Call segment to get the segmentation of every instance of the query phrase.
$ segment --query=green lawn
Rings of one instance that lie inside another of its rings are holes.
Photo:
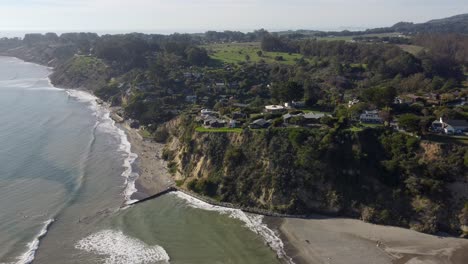
[[[210,128],[198,127],[194,130],[197,132],[206,133],[240,133],[244,130],[241,128]]]
[[[258,62],[263,59],[266,63],[278,63],[291,65],[296,63],[297,60],[303,57],[302,55],[296,53],[274,52],[268,52],[262,51],[262,56],[258,56],[257,52],[261,50],[260,43],[256,42],[249,43],[238,43],[216,44],[205,45],[204,47],[209,51],[210,57],[214,60],[219,62],[232,64],[236,64],[240,62],[246,62],[246,56],[248,56],[250,62]],[[278,60],[274,59],[278,56],[282,56],[283,60]]]
[[[317,110],[309,109],[298,109],[298,111],[301,111],[305,113],[323,114],[333,115],[332,114],[331,112],[325,112]]]
[[[410,45],[398,45],[401,49],[411,54],[415,55],[422,51],[424,48],[422,46]]]
[[[350,130],[354,132],[362,131],[363,130],[367,128],[378,128],[383,127],[383,124],[374,124],[362,123],[358,123],[360,124],[351,127]]]

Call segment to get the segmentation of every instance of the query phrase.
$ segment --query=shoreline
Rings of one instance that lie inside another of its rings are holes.
[[[131,147],[131,152],[139,156],[137,158],[132,164],[132,171],[138,174],[138,176],[135,180],[135,185],[136,191],[129,198],[133,200],[141,200],[165,190],[175,185],[175,183],[167,170],[166,162],[162,158],[162,153],[164,145],[153,141],[145,140],[139,133],[137,129],[130,128],[125,122],[116,125],[125,132],[128,141]]]
[[[327,263],[350,264],[372,263],[387,264],[414,264],[423,263],[434,264],[438,263],[449,264],[464,264],[468,259],[468,240],[461,238],[430,235],[403,228],[366,223],[360,220],[343,218],[335,218],[318,215],[314,215],[309,219],[300,219],[284,218],[276,220],[268,219],[268,225],[279,234],[284,243],[284,249],[287,255],[291,257],[296,264],[308,263],[313,264]]]
[[[287,256],[292,258],[294,262],[299,264],[304,263],[390,263],[394,264],[435,263],[462,264],[468,259],[468,240],[449,237],[438,237],[416,232],[408,229],[370,224],[354,219],[334,218],[316,215],[310,219],[278,218],[265,217],[264,222],[270,229],[274,230],[284,244],[283,248]],[[134,153],[139,156],[130,163],[130,171],[137,174],[135,178],[126,177],[127,185],[129,180],[133,180],[133,191],[127,200],[140,200],[160,192],[174,185],[172,178],[168,172],[165,161],[161,158],[164,145],[143,138],[136,129],[132,129],[124,122],[120,124],[116,122],[115,127],[123,131],[130,145],[130,154]],[[81,91],[96,97],[91,90],[67,88],[63,89]],[[101,106],[111,114],[112,110],[106,103]],[[122,190],[124,195],[129,185]]]

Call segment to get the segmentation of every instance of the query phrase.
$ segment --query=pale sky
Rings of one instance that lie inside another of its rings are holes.
[[[129,32],[133,31],[169,33],[174,31],[181,32],[203,32],[207,30],[238,30],[245,31],[262,28],[272,30],[295,29],[314,29],[331,30],[347,28],[369,28],[392,25],[400,21],[424,22],[431,19],[445,17],[468,12],[468,0],[462,0],[133,0],[129,1],[125,0],[0,0],[0,31],[12,30],[27,31],[93,31],[97,32],[110,31]]]

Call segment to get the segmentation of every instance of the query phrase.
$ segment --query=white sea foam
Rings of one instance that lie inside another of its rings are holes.
[[[91,235],[79,241],[75,246],[75,248],[91,253],[103,256],[105,264],[142,264],[159,262],[168,263],[170,259],[168,254],[162,247],[157,245],[153,246],[150,246],[137,239],[124,235],[122,231],[108,230],[104,230]]]
[[[39,87],[35,88],[26,88],[26,90],[31,91],[62,91],[64,90],[60,88],[50,87]]]
[[[211,211],[215,211],[220,213],[229,215],[229,217],[234,218],[240,220],[245,223],[245,226],[255,233],[261,236],[269,247],[273,249],[276,253],[279,258],[284,259],[288,263],[292,264],[294,263],[290,257],[288,257],[284,249],[284,245],[282,241],[277,234],[266,225],[263,221],[263,216],[259,215],[252,214],[246,213],[239,209],[228,208],[219,206],[212,205],[188,195],[182,192],[178,191],[172,193],[176,195],[176,196],[186,201],[189,206],[200,209]]]
[[[125,188],[123,192],[126,204],[130,204],[136,201],[131,199],[132,194],[136,192],[135,181],[138,179],[139,175],[132,170],[132,165],[139,156],[131,151],[131,145],[124,131],[115,125],[115,121],[110,118],[110,112],[106,107],[102,106],[97,103],[98,98],[95,96],[87,92],[78,90],[66,90],[69,96],[73,97],[82,102],[87,103],[94,113],[97,118],[97,128],[102,132],[116,136],[120,141],[119,150],[124,154],[124,162],[123,164],[124,170],[122,174],[125,180],[124,184]]]
[[[40,242],[40,241],[47,233],[48,229],[50,226],[54,221],[54,219],[51,219],[45,222],[43,227],[35,238],[32,242],[28,243],[28,249],[24,254],[19,257],[18,258],[16,264],[28,264],[32,262],[34,260],[35,254],[39,246]]]

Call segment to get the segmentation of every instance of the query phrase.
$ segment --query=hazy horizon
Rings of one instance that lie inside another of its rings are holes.
[[[316,30],[360,30],[377,27],[390,26],[401,21],[405,21],[418,23],[459,14],[468,13],[468,6],[464,1],[454,0],[441,1],[429,0],[416,0],[409,3],[402,0],[389,2],[382,0],[328,0],[292,0],[287,3],[281,1],[249,0],[175,0],[171,1],[157,0],[114,1],[106,0],[70,0],[66,2],[55,0],[0,0],[0,35],[15,32],[71,32],[82,31],[107,33],[116,32],[120,33],[133,32],[156,33],[168,34],[173,32],[186,33],[204,32],[210,30],[228,30],[249,31],[262,28],[272,31],[305,29]]]

